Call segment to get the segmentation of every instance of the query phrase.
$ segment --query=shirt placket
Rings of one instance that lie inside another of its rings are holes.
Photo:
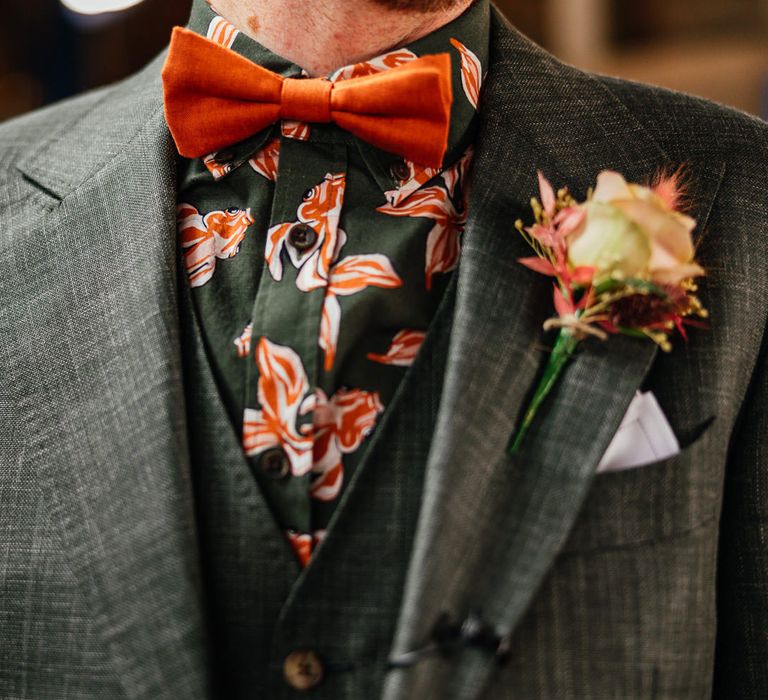
[[[312,524],[311,485],[313,462],[313,423],[317,401],[318,377],[322,354],[320,345],[329,269],[347,237],[339,226],[347,175],[347,146],[342,143],[322,143],[301,141],[284,136],[280,140],[279,163],[262,273],[252,312],[252,347],[246,373],[243,447],[278,521],[304,564],[312,550]]]

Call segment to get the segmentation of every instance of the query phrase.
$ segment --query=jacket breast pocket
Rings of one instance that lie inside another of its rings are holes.
[[[717,517],[720,498],[725,452],[714,448],[714,431],[710,425],[695,441],[673,457],[627,470],[597,474],[562,552],[576,553],[618,547],[638,546],[682,535]]]

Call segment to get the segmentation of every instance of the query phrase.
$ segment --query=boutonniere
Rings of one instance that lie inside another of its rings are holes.
[[[509,446],[510,455],[517,451],[538,410],[582,341],[588,337],[604,341],[614,335],[621,334],[656,343],[665,351],[671,350],[671,336],[676,332],[686,340],[686,325],[704,325],[691,317],[706,318],[707,313],[697,297],[695,279],[705,272],[695,261],[692,234],[697,222],[682,212],[683,191],[679,173],[661,177],[650,187],[627,183],[617,172],[604,171],[598,177],[596,186],[582,203],[577,202],[565,187],[556,193],[545,177],[539,172],[540,198],[531,200],[535,223],[528,227],[518,220],[516,227],[537,255],[518,261],[537,272],[554,278],[554,305],[557,315],[544,322],[544,330],[557,330],[557,336],[544,372],[521,423]]]

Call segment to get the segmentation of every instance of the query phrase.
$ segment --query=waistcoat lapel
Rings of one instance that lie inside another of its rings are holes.
[[[188,412],[189,438],[207,604],[217,690],[227,699],[266,697],[270,646],[280,611],[300,573],[296,559],[259,489],[219,392],[209,361],[189,286],[184,273],[180,249],[178,261],[184,365],[184,381]]]
[[[174,156],[162,113],[158,61],[141,74],[111,90],[73,124],[64,124],[18,167],[44,192],[36,200],[36,230],[26,253],[30,267],[22,282],[36,291],[27,297],[40,300],[39,285],[47,285],[46,303],[27,311],[29,334],[25,347],[31,388],[18,410],[25,411],[29,438],[27,456],[48,499],[53,523],[59,529],[71,570],[91,608],[128,698],[207,698],[207,662],[182,384],[177,306]]]
[[[325,660],[327,673],[323,684],[312,692],[314,697],[331,699],[380,697],[412,547],[416,522],[420,509],[424,472],[440,401],[454,309],[457,277],[452,277],[414,363],[406,373],[374,433],[332,519],[326,537],[297,581],[280,615],[272,647],[270,698],[288,697],[282,675],[283,658],[294,649],[313,649]]]
[[[514,227],[515,219],[531,220],[529,199],[537,194],[536,169],[541,169],[557,188],[566,185],[581,200],[601,169],[617,169],[631,181],[646,180],[668,161],[666,155],[622,104],[594,78],[561,64],[526,39],[494,15],[491,65],[481,104],[482,125],[472,180],[472,195],[459,270],[458,295],[444,389],[425,480],[423,501],[393,654],[395,658],[431,644],[435,624],[443,613],[455,624],[476,611],[502,635],[511,635],[568,534],[586,494],[597,465],[656,353],[654,343],[616,337],[605,343],[587,341],[543,407],[516,458],[506,455],[506,447],[518,424],[548,354],[541,323],[552,314],[551,282],[521,266],[516,260],[532,253]],[[451,657],[436,655],[388,674],[386,700],[472,698],[480,695],[494,666],[493,652],[466,647]],[[702,192],[697,213],[702,228],[715,190]]]

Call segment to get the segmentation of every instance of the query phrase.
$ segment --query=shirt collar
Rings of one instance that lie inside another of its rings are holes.
[[[488,64],[490,28],[490,0],[475,0],[471,6],[458,18],[420,39],[364,62],[348,65],[334,71],[326,77],[334,81],[385,70],[424,55],[447,52],[451,57],[453,80],[453,98],[448,145],[444,164],[446,168],[458,160],[473,142],[477,119],[478,95]],[[255,63],[287,78],[297,78],[308,75],[300,66],[274,53],[237,29],[221,16],[204,0],[193,0],[188,28],[228,48]],[[388,197],[401,200],[441,171],[426,169],[417,164],[404,161],[352,136],[372,174]],[[217,178],[223,177],[244,163],[263,147],[275,129],[282,128],[283,135],[305,138],[301,125],[283,122],[204,159],[209,171]]]

